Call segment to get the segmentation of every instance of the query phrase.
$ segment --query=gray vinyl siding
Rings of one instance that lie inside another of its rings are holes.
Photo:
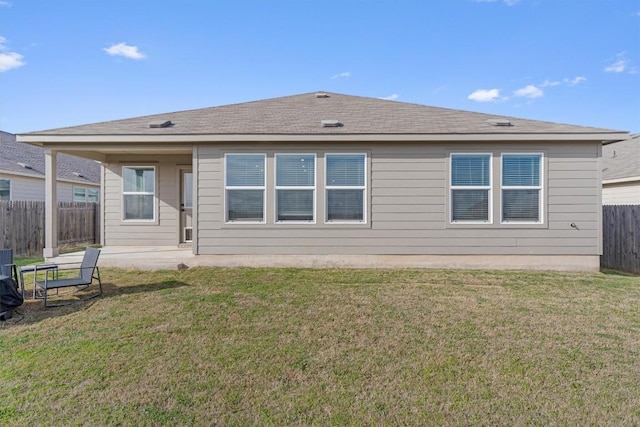
[[[608,184],[603,185],[603,205],[636,205],[640,204],[640,181],[636,181],[634,182],[628,182]]]
[[[514,144],[481,142],[465,144],[393,144],[295,145],[242,147],[198,145],[197,174],[198,190],[197,241],[196,254],[382,254],[439,255],[599,255],[599,241],[600,225],[598,164],[599,148],[597,143],[530,142]],[[448,155],[460,152],[479,152],[492,153],[494,162],[493,211],[493,224],[469,225],[450,224],[448,220]],[[323,156],[335,152],[366,153],[368,157],[368,216],[366,224],[324,224]],[[317,211],[315,224],[274,224],[273,154],[282,152],[313,153],[318,155]],[[500,224],[500,207],[499,165],[501,153],[540,153],[544,155],[543,224]],[[224,154],[238,152],[267,153],[266,224],[225,224],[224,219]]]
[[[5,179],[9,179],[11,183],[11,201],[45,201],[45,180],[42,178],[34,178],[18,175],[4,174],[0,174],[0,178]],[[73,188],[74,184],[60,181],[57,184],[57,200],[60,202],[68,202],[73,201]],[[98,188],[100,187],[83,184],[78,185],[87,188]]]
[[[179,165],[191,165],[191,156],[154,156],[152,161],[148,156],[131,155],[127,156],[110,156],[104,166],[104,244],[115,246],[147,245],[152,246],[170,246],[179,244],[179,214],[180,210],[179,189]],[[156,220],[151,222],[122,221],[122,166],[156,166]]]

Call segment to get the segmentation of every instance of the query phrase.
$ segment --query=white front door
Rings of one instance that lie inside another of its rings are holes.
[[[180,174],[180,194],[181,199],[180,228],[181,232],[180,241],[181,243],[192,242],[192,217],[193,195],[193,177],[191,168],[187,169],[181,169]]]

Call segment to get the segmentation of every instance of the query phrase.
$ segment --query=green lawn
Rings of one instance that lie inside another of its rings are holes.
[[[640,425],[640,277],[608,274],[420,270],[194,269],[183,271],[145,272],[103,269],[104,297],[44,311],[40,302],[28,301],[21,316],[0,324],[0,426],[55,425],[185,426],[196,425],[351,425],[374,426],[412,425]]]

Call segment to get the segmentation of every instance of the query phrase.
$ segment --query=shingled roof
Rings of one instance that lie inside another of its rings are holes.
[[[40,178],[44,178],[45,174],[45,159],[43,149],[29,144],[20,143],[16,141],[16,136],[7,132],[0,131],[0,172],[5,173],[16,173],[22,175],[30,175]],[[57,157],[57,179],[68,180],[80,183],[95,184],[100,184],[100,166],[97,162],[62,153],[59,153]]]
[[[640,134],[636,134],[630,138],[616,143],[604,145],[602,154],[603,160],[603,177],[604,181],[628,178],[636,178],[640,177]]]
[[[160,114],[28,133],[27,136],[146,135],[336,135],[386,135],[505,134],[586,134],[621,133],[612,130],[508,117],[501,117],[480,113],[442,108],[364,97],[325,92],[304,94],[230,105]],[[322,126],[322,120],[336,121],[338,126]]]

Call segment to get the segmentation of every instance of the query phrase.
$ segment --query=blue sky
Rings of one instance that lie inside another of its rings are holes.
[[[171,0],[0,0],[0,130],[16,133],[263,99],[321,90],[510,116],[640,132],[640,0]]]

